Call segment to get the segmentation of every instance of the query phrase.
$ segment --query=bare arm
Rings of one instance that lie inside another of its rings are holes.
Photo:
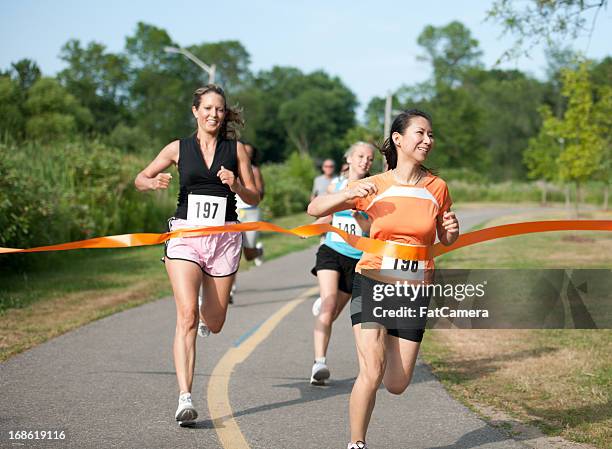
[[[254,176],[255,185],[260,195],[260,200],[263,200],[265,188],[264,180],[260,169],[256,166],[252,166],[252,168]]]
[[[331,214],[338,211],[355,208],[355,198],[362,198],[372,194],[375,194],[377,190],[374,184],[367,182],[360,182],[352,187],[341,191],[317,197],[312,200],[308,207],[307,213],[312,216],[319,217]]]
[[[314,224],[331,224],[332,222],[332,215],[328,215],[317,218],[313,223]]]
[[[260,195],[255,185],[253,172],[250,160],[241,142],[237,142],[237,147],[238,169],[239,179],[237,179],[232,171],[226,169],[222,166],[217,175],[221,180],[222,183],[228,185],[233,192],[240,196],[243,201],[250,205],[257,205],[260,200]]]
[[[438,237],[441,243],[446,246],[452,245],[457,239],[459,235],[459,224],[457,219],[455,213],[449,210],[450,211],[444,212],[442,216],[438,216],[437,223],[437,231]]]
[[[162,149],[153,161],[143,170],[137,175],[134,182],[136,187],[139,191],[155,190],[167,188],[172,177],[170,173],[162,173],[163,170],[174,164],[178,164],[179,150],[179,141],[175,140]]]

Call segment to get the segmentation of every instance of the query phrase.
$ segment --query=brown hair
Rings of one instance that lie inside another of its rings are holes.
[[[193,101],[192,105],[197,109],[199,108],[202,96],[211,92],[215,93],[221,96],[224,100],[225,114],[224,120],[221,126],[219,133],[222,139],[237,140],[240,136],[240,130],[244,125],[244,121],[242,117],[242,110],[237,107],[230,107],[229,108],[224,90],[219,85],[213,84],[208,84],[195,90],[193,94]]]

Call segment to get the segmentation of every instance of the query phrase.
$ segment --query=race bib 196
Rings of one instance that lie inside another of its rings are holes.
[[[381,269],[386,270],[394,270],[393,276],[407,280],[421,281],[425,279],[424,261],[418,260],[410,260],[398,259],[388,256],[383,256]],[[395,242],[395,244],[401,244],[396,242]],[[409,244],[404,246],[410,246]]]
[[[362,230],[355,218],[347,216],[341,216],[333,215],[332,226],[340,229],[350,234],[361,236],[362,234]],[[331,236],[331,240],[339,242],[345,241],[337,234],[332,232]]]
[[[221,226],[225,224],[225,219],[227,200],[225,197],[220,197],[207,195],[189,194],[188,197],[188,207],[187,220],[195,224],[203,226]]]

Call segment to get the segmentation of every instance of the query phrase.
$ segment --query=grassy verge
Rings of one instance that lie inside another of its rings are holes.
[[[452,394],[467,405],[477,409],[482,405],[502,411],[519,420],[536,426],[549,435],[557,435],[567,439],[604,448],[612,448],[612,330],[569,330],[436,330],[427,332],[422,353],[434,372]],[[612,235],[608,232],[559,232],[527,235],[497,240],[465,248],[448,254],[440,258],[437,266],[451,268],[608,268],[612,265]],[[502,218],[489,222],[487,226],[529,220],[566,218],[563,212],[549,211],[546,216],[536,213]],[[596,219],[612,219],[612,213],[586,212],[583,218]]]
[[[20,274],[0,274],[0,361],[65,332],[97,319],[172,294],[164,267],[159,261],[163,249],[159,246],[151,247],[118,249],[80,250],[59,253],[48,259],[50,265]],[[318,242],[317,237],[305,240],[290,235],[266,233],[261,238],[264,243],[266,259],[272,259],[288,253],[312,246]],[[310,218],[304,212],[275,220],[275,224],[288,228],[311,222]],[[243,260],[241,271],[253,265]],[[25,254],[18,257],[37,257],[37,254]]]

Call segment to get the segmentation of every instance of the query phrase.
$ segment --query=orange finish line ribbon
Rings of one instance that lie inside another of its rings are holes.
[[[432,246],[405,246],[365,237],[359,237],[345,232],[328,224],[310,224],[288,229],[266,222],[252,222],[213,227],[206,227],[178,230],[160,234],[148,233],[138,233],[101,237],[60,244],[25,249],[0,247],[0,254],[57,251],[90,248],[109,248],[132,247],[160,244],[171,238],[180,237],[191,237],[209,235],[225,232],[266,231],[289,234],[305,238],[322,234],[326,232],[334,232],[344,239],[352,247],[373,254],[408,260],[427,260],[460,248],[495,239],[533,233],[559,231],[612,231],[612,220],[558,220],[554,221],[540,221],[509,224],[487,228],[462,234],[453,245],[447,246],[438,243]]]

